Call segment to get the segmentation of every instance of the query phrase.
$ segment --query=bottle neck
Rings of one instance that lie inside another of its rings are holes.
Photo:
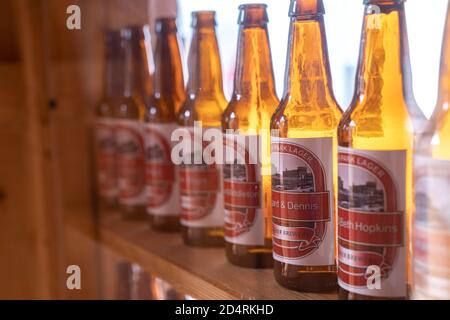
[[[130,44],[125,47],[125,54],[124,87],[124,96],[128,98],[132,97],[134,92],[140,91],[139,81],[138,77],[137,68],[136,64],[137,64],[136,58],[133,52],[134,51],[131,44]]]
[[[124,89],[123,64],[119,57],[115,56],[110,57],[106,57],[105,63],[104,82],[103,80],[104,85],[103,92],[105,97],[114,99],[122,96]]]
[[[114,74],[115,65],[113,57],[111,55],[107,54],[105,57],[103,81],[104,86],[103,88],[103,92],[104,96],[110,98],[114,96],[114,88],[115,76],[118,76]]]
[[[183,69],[180,54],[180,52],[176,30],[169,31],[163,31],[158,34],[155,55],[154,94],[159,98],[169,102],[174,101],[183,100],[181,96],[184,91],[184,86]]]
[[[134,95],[138,95],[144,99],[148,94],[146,86],[146,82],[149,82],[149,78],[150,76],[147,72],[146,65],[145,61],[146,57],[140,45],[139,41],[130,40],[125,44],[124,49],[125,62],[124,73],[124,96],[129,98]]]
[[[233,98],[240,100],[243,99],[253,100],[261,98],[271,98],[276,96],[272,63],[268,36],[267,27],[249,27],[241,26],[239,34],[238,46]]]
[[[313,102],[318,103],[322,100],[326,105],[325,97],[330,96],[334,99],[327,47],[323,16],[319,15],[305,19],[298,17],[293,17],[291,21],[289,39],[288,59],[286,69],[285,88],[284,97],[302,104]]]
[[[218,44],[214,26],[195,27],[188,59],[189,69],[188,94],[191,96],[200,97],[198,96],[214,97],[219,95],[223,95],[223,83],[220,57]]]
[[[397,97],[402,93],[404,100],[414,100],[412,96],[412,89],[411,70],[409,56],[409,51],[404,6],[403,2],[398,4],[380,5],[378,6],[381,12],[374,12],[371,5],[366,6],[366,11],[363,28],[362,43],[357,74],[356,93],[356,97],[360,100],[365,97]]]

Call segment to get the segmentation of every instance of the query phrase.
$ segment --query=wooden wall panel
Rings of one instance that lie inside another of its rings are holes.
[[[102,79],[104,51],[103,44],[103,31],[107,28],[118,28],[131,24],[142,24],[147,22],[147,0],[118,1],[114,0],[81,0],[73,1],[49,0],[47,5],[48,23],[47,29],[51,30],[49,42],[50,95],[58,104],[53,113],[54,119],[53,129],[55,140],[56,155],[58,159],[58,176],[61,183],[62,202],[65,214],[75,212],[79,218],[90,217],[92,222],[94,203],[94,175],[91,149],[92,134],[90,125],[94,119],[94,111],[102,92]],[[70,232],[65,235],[65,262],[79,264],[84,271],[86,287],[80,292],[66,290],[65,298],[91,298],[95,297],[114,298],[118,289],[115,280],[115,271],[118,260],[112,255],[106,254],[100,257],[99,248],[95,243],[80,235]],[[60,27],[65,21],[65,8],[70,4],[78,4],[82,12],[82,31],[71,31]],[[99,273],[95,258],[108,271],[106,277],[102,276],[104,269]],[[103,286],[97,287],[101,277]],[[95,238],[93,231],[88,237]],[[105,289],[100,293],[101,288]]]
[[[106,27],[113,29],[119,29],[125,26],[130,25],[139,25],[148,23],[148,0],[133,0],[129,1],[115,0],[111,0],[109,1],[104,1],[105,6],[106,18]]]
[[[52,114],[53,118],[52,128],[53,140],[57,162],[57,179],[60,183],[60,199],[63,210],[63,218],[66,225],[64,237],[64,265],[74,264],[80,266],[82,273],[82,290],[64,290],[61,298],[74,299],[98,299],[100,294],[98,267],[98,246],[95,241],[92,159],[90,149],[90,124],[95,106],[101,93],[103,46],[102,36],[103,24],[103,1],[97,0],[64,1],[56,0],[47,0],[45,11],[48,19],[47,29],[51,31],[48,38],[49,48],[49,95],[57,104]],[[75,3],[81,7],[82,30],[67,30],[66,25],[66,7]],[[82,219],[87,217],[90,224],[83,234],[67,226],[69,219]],[[77,213],[68,219],[72,212]]]
[[[23,127],[5,126],[0,125],[0,147],[3,151],[1,155],[0,178],[0,189],[4,193],[0,201],[0,299],[36,298],[40,296],[37,290],[37,270],[31,262],[36,258],[35,243],[35,234],[28,222],[30,213],[29,208],[27,186],[27,178],[22,174],[26,169],[27,145]]]
[[[105,10],[102,9],[109,0],[46,0],[45,6],[45,10],[47,14],[46,27],[48,33],[50,52],[50,60],[75,60],[98,59],[98,52],[101,48],[102,43],[98,41],[92,41],[93,39],[98,39],[101,35],[104,26],[105,16]],[[69,5],[78,5],[81,10],[81,30],[70,30],[66,28],[66,21],[68,16],[66,10]]]
[[[7,20],[6,27],[15,38],[11,43],[16,42],[19,57],[11,60],[3,56],[1,62],[4,73],[0,73],[0,82],[3,86],[0,92],[0,99],[4,99],[0,113],[1,118],[0,147],[3,151],[1,156],[0,189],[4,190],[1,208],[0,228],[1,240],[0,253],[1,259],[0,284],[0,296],[7,298],[56,298],[61,284],[58,253],[61,249],[60,233],[58,227],[58,219],[57,196],[54,177],[54,161],[50,139],[50,127],[51,119],[47,105],[47,94],[44,44],[41,40],[43,35],[41,24],[43,20],[42,11],[42,0],[33,1],[27,0],[9,0],[1,5],[9,10],[0,12],[0,20]]]
[[[18,36],[14,21],[11,17],[13,16],[13,9],[11,1],[2,1],[1,7],[1,11],[0,15],[3,19],[0,19],[0,61],[7,62],[18,61],[20,57],[18,41]]]
[[[25,124],[25,106],[23,93],[25,89],[23,75],[23,69],[21,64],[17,61],[7,62],[3,60],[0,60],[0,127],[3,128],[9,127],[10,128],[23,128]]]
[[[0,156],[0,298],[88,298],[99,297],[98,276],[98,248],[94,241],[95,233],[92,229],[87,237],[67,232],[62,227],[67,218],[67,213],[76,210],[80,216],[93,217],[95,205],[91,149],[91,138],[90,125],[102,88],[103,42],[102,35],[105,28],[118,28],[131,24],[148,23],[148,0],[7,0],[2,3],[0,14],[0,128],[0,150],[4,150]],[[77,264],[77,260],[89,272],[83,293],[69,292],[65,289],[65,269],[68,264]],[[66,7],[77,3],[82,9],[82,31],[69,31],[66,27]],[[107,257],[103,262],[110,268],[112,276],[116,259]],[[56,109],[49,109],[51,100],[56,101]]]
[[[56,147],[59,160],[59,172],[62,183],[63,202],[66,209],[85,208],[90,206],[93,201],[92,195],[93,189],[92,182],[92,162],[90,150],[90,126],[94,109],[101,91],[101,63],[96,63],[69,61],[54,61],[51,66],[51,72],[54,83],[53,97],[58,104],[54,113],[55,127],[54,125]]]

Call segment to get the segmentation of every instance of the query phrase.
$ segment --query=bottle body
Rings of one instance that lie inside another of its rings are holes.
[[[341,299],[405,299],[408,295],[408,286],[411,280],[411,272],[409,266],[411,255],[411,230],[413,199],[412,178],[414,123],[418,122],[414,109],[415,103],[412,95],[405,18],[403,1],[397,1],[393,4],[376,1],[368,1],[367,5],[377,4],[381,12],[371,12],[368,7],[364,19],[364,28],[355,95],[351,108],[344,115],[338,130],[339,147],[338,160],[338,215],[337,219],[338,239],[338,275]]]
[[[285,95],[272,119],[271,153],[272,157],[272,204],[274,273],[277,281],[285,287],[304,292],[329,292],[337,289],[335,236],[335,223],[337,188],[337,129],[342,113],[333,96],[323,18],[324,11],[322,1],[297,1],[292,1],[291,12],[290,45],[287,62]],[[312,9],[305,14],[304,9],[308,4]]]
[[[145,188],[145,142],[143,122],[145,106],[149,98],[151,87],[150,75],[145,67],[149,62],[145,48],[149,45],[144,36],[147,26],[141,27],[134,26],[122,29],[121,33],[123,43],[125,60],[124,85],[124,92],[122,101],[116,111],[116,133],[115,138],[117,149],[117,160],[120,210],[123,217],[128,219],[140,219],[145,218],[146,197]]]
[[[218,45],[215,30],[215,12],[204,11],[202,12],[193,12],[192,17],[193,37],[189,54],[189,66],[188,97],[179,114],[178,121],[180,127],[188,130],[191,137],[191,144],[194,151],[192,155],[188,157],[190,164],[183,163],[180,168],[181,225],[184,242],[188,245],[203,247],[216,247],[224,245],[223,221],[223,197],[221,177],[221,163],[211,163],[203,157],[207,144],[202,141],[208,141],[208,136],[213,133],[221,137],[221,116],[227,104],[223,91],[221,63]],[[202,156],[202,163],[194,163],[194,152],[200,152]],[[195,136],[201,142],[201,146],[195,143]],[[194,147],[198,145],[198,150]]]
[[[450,271],[450,221],[449,200],[441,195],[450,192],[450,113],[447,108],[450,103],[450,7],[447,14],[447,20],[441,62],[440,86],[438,104],[429,125],[418,142],[415,160],[415,202],[414,247],[414,282],[413,299],[446,300],[450,299]]]
[[[158,18],[156,22],[157,40],[155,55],[154,92],[146,109],[145,115],[146,163],[147,212],[152,228],[162,231],[178,231],[180,210],[179,195],[179,186],[177,170],[171,159],[171,152],[172,148],[171,135],[177,127],[176,116],[185,97],[184,81],[175,18]]]
[[[279,102],[275,92],[271,57],[267,29],[267,17],[265,5],[241,5],[240,10],[240,28],[238,44],[237,65],[235,73],[235,83],[233,97],[224,113],[222,120],[222,126],[224,134],[224,150],[225,158],[223,170],[223,176],[225,216],[225,230],[226,252],[228,260],[235,265],[253,268],[269,268],[273,266],[272,251],[271,205],[270,123],[270,119]]]
[[[114,109],[117,108],[120,101],[120,94],[118,94],[122,89],[121,64],[122,66],[120,42],[120,32],[114,31],[110,31],[105,34],[105,62],[103,82],[104,87],[103,92],[103,97],[96,107],[94,128],[97,183],[97,190],[101,205],[111,208],[117,206],[118,189],[116,159],[115,130]]]

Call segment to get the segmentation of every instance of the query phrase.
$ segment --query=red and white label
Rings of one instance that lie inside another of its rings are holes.
[[[107,198],[114,198],[118,195],[118,191],[116,167],[116,157],[115,134],[114,126],[116,122],[112,119],[98,118],[95,125],[96,152],[97,166],[97,176],[100,196]]]
[[[145,168],[147,203],[147,212],[152,215],[165,216],[178,216],[180,212],[179,197],[176,168],[171,159],[172,144],[171,139],[172,132],[176,129],[176,124],[159,124],[147,123],[144,125],[145,135],[145,157],[146,161]]]
[[[189,127],[190,139],[191,153],[183,156],[185,160],[180,166],[179,171],[180,196],[181,200],[181,225],[194,228],[216,228],[223,227],[224,222],[223,209],[223,197],[221,185],[221,168],[219,164],[207,164],[203,157],[205,149],[209,144],[203,136],[207,130],[217,130],[219,134],[221,129],[208,127],[198,128]],[[195,163],[200,159],[201,163]]]
[[[311,266],[335,265],[334,244],[333,210],[333,138],[289,139],[272,137],[271,145],[272,173],[272,208],[273,230],[273,255],[275,260],[294,265]]]
[[[147,201],[145,189],[145,167],[144,144],[144,128],[142,124],[134,120],[116,120],[116,136],[117,154],[118,174],[119,196],[120,203],[124,205],[145,205]]]
[[[414,299],[437,299],[450,300],[450,198],[442,195],[448,195],[450,191],[450,161],[436,160],[425,157],[416,157],[415,162],[415,205],[414,250]]]
[[[337,220],[338,238],[338,281],[340,286],[350,292],[363,295],[377,297],[406,297],[406,286],[407,280],[406,267],[406,223],[405,219],[406,199],[406,151],[375,151],[357,150],[346,148],[339,148],[338,161],[338,216]]]
[[[262,204],[261,167],[258,161],[258,150],[260,136],[247,136],[245,137],[234,134],[224,134],[224,145],[225,163],[223,167],[224,200],[225,212],[225,238],[227,242],[243,245],[254,246],[263,246],[265,243],[265,223],[264,214],[261,208]],[[228,164],[227,160],[234,158],[234,164]]]

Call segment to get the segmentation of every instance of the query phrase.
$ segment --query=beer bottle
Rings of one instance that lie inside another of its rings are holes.
[[[411,280],[408,265],[410,257],[410,235],[413,201],[412,175],[414,128],[425,119],[415,103],[411,86],[411,76],[405,16],[404,0],[364,0],[366,7],[355,93],[350,109],[344,115],[338,130],[339,149],[338,158],[338,282],[341,289],[340,296],[345,299],[403,299],[407,297],[407,284]]]
[[[178,186],[176,179],[176,169],[171,160],[171,135],[176,126],[176,116],[185,98],[184,80],[178,40],[176,20],[172,17],[164,17],[156,19],[156,27],[157,39],[155,55],[154,92],[145,113],[146,149],[146,180],[148,200],[147,207],[150,223],[154,229],[165,231],[179,231],[179,220],[180,210]]]
[[[192,139],[195,135],[194,124],[198,123],[198,128],[202,133],[199,141],[207,141],[205,134],[216,131],[221,137],[221,116],[227,104],[223,91],[222,74],[219,50],[215,29],[216,24],[215,12],[201,11],[192,13],[192,20],[193,36],[190,48],[188,63],[189,70],[188,97],[179,114],[179,123],[181,127],[188,129]],[[181,216],[182,231],[184,242],[189,245],[206,247],[217,246],[223,246],[224,242],[223,223],[223,199],[220,164],[209,162],[203,158],[203,143],[198,150],[201,154],[202,162],[198,164],[194,163],[194,153],[189,156],[190,164],[182,164],[180,168]]]
[[[265,4],[248,4],[239,6],[239,33],[237,55],[237,63],[235,73],[233,96],[223,116],[225,163],[223,168],[224,190],[225,226],[224,225],[227,258],[232,263],[239,266],[255,268],[265,268],[273,266],[272,251],[271,194],[270,133],[270,119],[279,103],[275,92],[273,71],[267,26],[268,20]]]
[[[307,292],[323,292],[337,289],[335,249],[335,227],[334,220],[336,209],[337,173],[337,129],[342,113],[334,97],[327,48],[323,16],[325,12],[322,0],[292,0],[290,10],[291,21],[284,96],[279,107],[272,118],[272,129],[271,150],[273,170],[272,182],[273,247],[274,269],[275,277],[279,283],[291,289]]]
[[[114,109],[118,107],[121,97],[121,92],[123,84],[123,78],[121,74],[122,61],[121,58],[121,40],[119,31],[107,31],[105,34],[105,63],[103,75],[103,96],[96,108],[95,135],[95,143],[97,174],[97,180],[98,192],[101,203],[109,207],[115,206],[117,202],[118,191],[116,165],[116,153],[114,132]]]
[[[450,300],[450,198],[442,195],[448,195],[450,191],[450,113],[449,109],[450,103],[450,6],[447,15],[446,29],[442,53],[439,96],[438,103],[432,118],[418,144],[417,155],[415,159],[415,217],[414,240],[414,290],[413,295],[414,299]]]
[[[125,59],[124,90],[123,99],[119,106],[116,116],[116,135],[119,191],[119,200],[121,212],[124,218],[145,218],[146,197],[145,188],[145,179],[144,136],[143,123],[145,106],[148,101],[152,88],[148,66],[153,63],[148,48],[150,44],[145,38],[145,34],[148,33],[148,26],[133,26],[124,28],[121,32],[123,43]]]

